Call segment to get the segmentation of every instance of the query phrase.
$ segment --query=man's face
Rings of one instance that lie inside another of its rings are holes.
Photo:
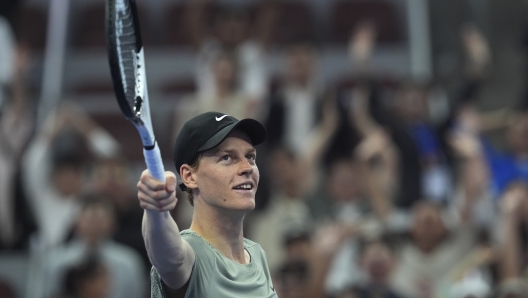
[[[203,200],[204,203],[222,209],[245,211],[250,211],[254,209],[255,205],[255,195],[257,190],[259,179],[259,172],[255,162],[256,158],[256,151],[247,135],[241,131],[235,130],[219,145],[213,149],[204,152],[198,166],[193,174],[195,180],[198,187],[195,197],[200,199],[195,201],[195,204]]]

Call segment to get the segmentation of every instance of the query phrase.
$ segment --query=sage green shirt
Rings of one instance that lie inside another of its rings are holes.
[[[256,243],[244,238],[244,246],[251,258],[249,264],[241,264],[229,259],[222,254],[200,236],[191,230],[185,230],[180,233],[182,238],[188,242],[192,248],[196,256],[185,298],[203,298],[207,297],[218,298],[246,297],[259,298],[276,298],[278,297],[273,286],[266,259],[263,249]],[[153,266],[151,273],[151,282],[152,286],[151,293],[151,298],[165,298],[161,278]]]

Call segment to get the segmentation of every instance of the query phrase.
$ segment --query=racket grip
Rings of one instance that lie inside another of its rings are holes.
[[[165,174],[163,162],[161,156],[160,150],[156,141],[154,148],[148,150],[144,148],[143,150],[146,164],[151,176],[156,179],[164,183],[165,181]]]

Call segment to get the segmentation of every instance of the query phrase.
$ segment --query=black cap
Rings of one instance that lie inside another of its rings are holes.
[[[174,148],[174,161],[178,174],[183,164],[190,164],[196,155],[198,153],[209,150],[217,146],[226,139],[229,134],[233,129],[237,129],[246,133],[254,146],[264,142],[267,135],[266,131],[262,124],[253,119],[247,119],[239,120],[231,116],[216,112],[206,112],[195,117],[186,122],[182,128],[176,140]]]

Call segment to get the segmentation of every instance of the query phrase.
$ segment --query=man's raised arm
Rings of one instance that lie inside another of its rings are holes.
[[[156,268],[166,285],[172,288],[177,289],[183,286],[189,280],[195,260],[195,256],[193,251],[189,244],[180,237],[180,232],[178,226],[169,213],[176,205],[178,200],[175,195],[177,180],[173,172],[165,172],[166,182],[163,183],[154,179],[146,169],[142,174],[137,186],[140,205],[145,211],[143,219],[142,232],[148,254],[152,264]]]

